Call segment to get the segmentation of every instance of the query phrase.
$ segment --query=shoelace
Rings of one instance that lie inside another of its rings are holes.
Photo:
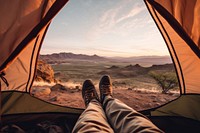
[[[93,91],[93,88],[91,88],[87,90],[86,89],[84,97],[86,105],[87,104],[88,104],[92,98],[93,99],[95,96],[95,95]]]
[[[110,90],[111,85],[101,85],[101,89],[100,90],[101,94],[105,95],[109,95],[107,94],[111,95],[111,88]]]

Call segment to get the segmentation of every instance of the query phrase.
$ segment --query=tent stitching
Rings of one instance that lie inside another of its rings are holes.
[[[36,56],[36,60],[38,60],[40,50],[43,42],[48,29],[50,25],[50,23],[49,23],[46,28],[42,38],[39,45],[40,45],[36,54],[38,54]],[[26,87],[27,91],[28,89],[30,94],[31,90],[31,87],[34,81],[35,80],[33,80],[36,74],[37,66],[37,62],[35,62],[35,67],[33,68],[35,68],[32,81],[31,82],[29,88],[27,88],[28,86]],[[27,83],[28,84],[30,81],[27,82]],[[32,57],[33,59],[33,54]],[[32,66],[32,65],[31,64],[31,66]],[[31,68],[30,67],[30,69],[31,69]]]
[[[34,54],[35,50],[39,37],[39,34],[36,39],[32,53],[30,61],[29,74],[26,86],[25,89],[26,87],[26,92],[29,90],[27,89],[31,78],[31,76],[32,71],[31,70],[33,59]]]

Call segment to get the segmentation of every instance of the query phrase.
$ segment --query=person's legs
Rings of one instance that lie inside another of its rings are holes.
[[[154,132],[152,133],[159,132],[163,132],[158,128],[146,117],[120,101],[112,97],[112,85],[109,76],[103,76],[101,80],[99,85],[101,102],[103,103],[103,107],[104,109],[110,124],[116,133],[117,132],[129,133],[134,132]]]
[[[103,106],[104,106],[107,117],[109,119],[109,123],[110,123],[114,130],[114,131],[119,132],[129,133],[134,132],[153,132],[151,133],[159,132],[163,132],[155,126],[149,119],[140,113],[136,111],[122,102],[118,100],[113,98],[110,96],[106,96],[104,100]]]
[[[83,85],[82,91],[82,95],[85,102],[86,108],[84,112],[82,113],[74,127],[72,132],[74,133],[78,133],[78,132],[82,133],[87,132],[106,132],[110,133],[114,132],[113,130],[108,123],[108,121],[105,114],[101,104],[99,101],[99,99],[96,91],[94,87],[94,86],[90,80],[86,80]]]

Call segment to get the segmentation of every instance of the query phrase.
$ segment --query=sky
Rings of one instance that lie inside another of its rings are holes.
[[[47,54],[65,52],[71,52],[77,54],[83,54],[92,55],[96,54],[102,56],[114,57],[117,56],[123,57],[156,55],[161,56],[169,55],[167,48],[161,35],[158,30],[145,5],[143,0],[70,0],[65,6],[53,20],[50,26],[45,39],[42,47],[41,54]]]

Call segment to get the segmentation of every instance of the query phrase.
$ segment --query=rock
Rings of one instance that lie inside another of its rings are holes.
[[[69,90],[69,93],[74,93],[76,91],[72,90]]]
[[[138,64],[133,65],[131,64],[125,67],[125,69],[127,69],[131,70],[137,68],[144,68]]]
[[[164,103],[165,102],[167,101],[163,98],[160,98],[159,101]]]
[[[75,88],[71,88],[70,91],[70,93],[73,93],[81,91],[80,86],[75,86]]]
[[[146,104],[148,107],[152,107],[152,103],[150,102]]]
[[[50,83],[55,81],[54,76],[54,71],[51,66],[44,62],[45,61],[38,60],[37,65],[37,70],[35,80],[36,81],[43,82],[41,81],[46,82]]]
[[[75,89],[80,90],[80,86],[75,86]]]
[[[128,90],[133,90],[133,88],[128,88]]]
[[[141,99],[139,97],[135,97],[134,100],[140,101]]]
[[[134,92],[141,93],[143,92],[141,90],[137,90]]]
[[[156,108],[156,106],[160,106],[160,104],[161,103],[157,102],[154,104]]]
[[[54,102],[58,100],[57,96],[53,97],[49,100],[53,102]]]
[[[34,79],[36,80],[34,81],[43,82],[43,78],[38,76]]]
[[[54,83],[59,84],[57,83],[63,82],[59,79],[54,79]]]
[[[109,68],[107,69],[118,69],[119,67],[114,65]]]
[[[130,98],[131,97],[127,96],[123,98],[126,100],[129,100]]]
[[[158,96],[154,95],[151,95],[150,98],[152,99],[154,99]]]
[[[46,96],[50,94],[51,93],[51,89],[47,87],[36,87],[38,88],[35,87],[33,88],[32,89],[32,94],[36,96]]]
[[[51,91],[53,91],[66,90],[67,92],[67,88],[64,86],[60,84],[57,84],[51,87]]]
[[[157,103],[157,100],[154,100],[151,102],[156,103]]]

